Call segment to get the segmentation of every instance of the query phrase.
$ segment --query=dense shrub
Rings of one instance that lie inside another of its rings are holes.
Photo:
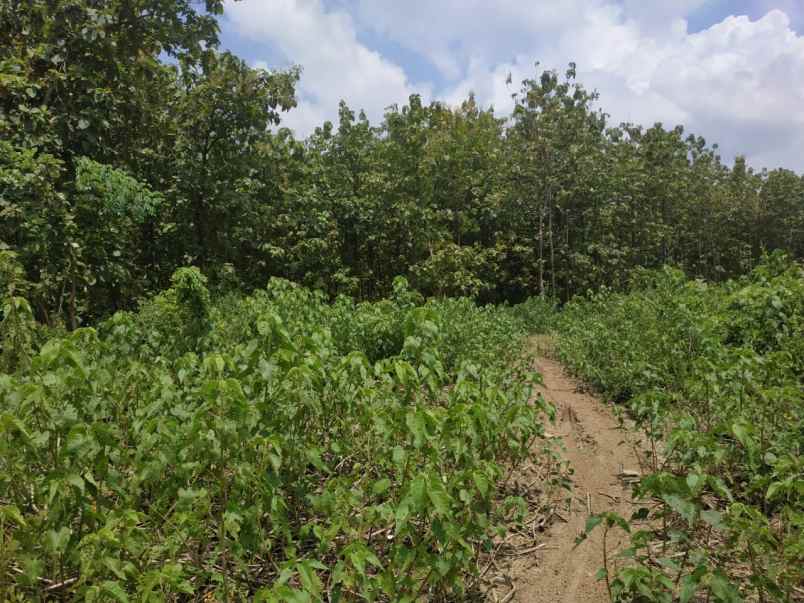
[[[535,378],[517,358],[522,326],[505,311],[477,307],[467,299],[424,302],[399,282],[393,299],[376,304],[326,303],[320,295],[278,279],[250,297],[229,296],[210,303],[200,272],[185,269],[173,278],[174,287],[144,304],[140,313],[117,313],[96,330],[87,328],[48,340],[25,368],[0,376],[0,590],[4,600],[28,600],[44,590],[55,596],[92,601],[177,599],[207,596],[228,599],[311,601],[319,598],[409,601],[460,592],[465,577],[476,571],[476,555],[502,527],[505,508],[496,502],[502,469],[524,462],[541,432],[546,405],[529,403]]]
[[[767,259],[748,276],[718,287],[686,279],[682,273],[670,269],[638,275],[630,293],[617,294],[605,291],[568,304],[560,319],[560,356],[571,368],[613,399],[622,401],[648,435],[647,456],[651,474],[643,478],[638,491],[643,503],[659,500],[661,505],[645,505],[643,516],[656,519],[651,530],[635,532],[630,554],[638,563],[620,571],[613,588],[623,600],[671,601],[674,595],[687,602],[697,591],[716,601],[751,599],[787,601],[800,596],[804,564],[804,471],[804,380],[801,373],[804,336],[804,269],[778,254]],[[653,539],[661,540],[663,555],[656,555],[649,545]]]

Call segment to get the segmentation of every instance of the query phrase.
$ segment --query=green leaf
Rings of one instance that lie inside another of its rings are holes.
[[[375,482],[372,486],[372,493],[375,495],[379,495],[384,493],[390,488],[391,484],[391,480],[387,478],[383,478]]]
[[[663,498],[670,508],[686,520],[691,527],[696,520],[698,509],[697,505],[691,501],[683,499],[679,496],[675,495],[665,495]]]
[[[427,496],[426,492],[427,490],[427,480],[426,475],[418,474],[410,484],[409,497],[414,506],[414,510],[418,512],[424,509]]]
[[[24,518],[20,512],[19,508],[15,505],[7,505],[5,506],[0,506],[0,516],[5,520],[9,519],[15,522],[22,527],[26,527],[27,523]]]
[[[306,451],[306,456],[309,461],[315,468],[324,473],[329,473],[329,469],[326,465],[322,459],[322,453],[321,449],[317,448],[308,448]]]
[[[690,574],[683,577],[681,581],[681,587],[679,595],[679,599],[680,603],[689,603],[695,595],[699,587],[699,578],[694,574]]]
[[[713,476],[709,476],[708,481],[710,486],[717,495],[727,499],[728,500],[734,502],[734,497],[731,491],[721,477]]]
[[[52,553],[63,553],[66,549],[68,543],[72,534],[72,530],[67,527],[61,527],[58,531],[54,530],[48,530],[45,534],[45,543],[48,550]]]
[[[717,601],[725,603],[739,603],[742,601],[739,592],[722,572],[718,571],[709,576],[709,586],[711,591],[715,596]]]
[[[608,573],[605,567],[600,567],[597,571],[595,575],[595,580],[597,581],[601,581],[606,579],[608,575]]]
[[[348,549],[347,554],[349,559],[352,564],[358,571],[361,575],[365,575],[366,571],[366,562],[375,567],[381,567],[381,563],[375,554],[362,543],[353,543]]]
[[[422,447],[426,439],[426,423],[424,413],[418,411],[413,408],[406,416],[406,425],[414,437],[414,447],[418,449]]]
[[[607,512],[602,514],[605,519],[607,526],[612,527],[616,526],[625,531],[630,533],[631,527],[628,521],[616,512]]]
[[[395,465],[400,468],[404,466],[406,461],[407,455],[406,451],[400,446],[395,446],[392,451],[392,459]]]
[[[409,502],[405,499],[399,503],[394,512],[395,522],[395,530],[398,535],[407,524],[407,520],[410,515],[410,507]]]
[[[129,598],[123,586],[118,581],[106,581],[102,583],[101,588],[103,594],[110,596],[120,603],[128,603]]]
[[[84,491],[85,483],[83,479],[80,475],[76,474],[71,474],[67,476],[66,481],[77,488],[83,493]]]
[[[700,513],[701,519],[709,525],[716,529],[721,530],[725,529],[726,526],[723,523],[723,518],[721,513],[715,510],[705,510]]]
[[[784,492],[786,483],[782,481],[774,481],[768,486],[765,497],[767,501],[772,501],[777,495],[780,491]]]
[[[737,422],[732,425],[732,432],[737,439],[747,450],[752,451],[755,449],[755,443],[751,435],[751,430],[750,426],[742,422]]]
[[[686,481],[689,488],[693,495],[697,495],[702,487],[706,484],[706,476],[692,473],[687,476]]]
[[[603,515],[592,515],[587,518],[584,531],[587,534],[591,533],[596,527],[602,523],[603,519]]]
[[[478,471],[474,471],[472,474],[472,478],[475,485],[483,498],[487,500],[489,493],[490,489],[490,485],[487,477],[482,473]]]
[[[307,592],[316,597],[318,596],[322,588],[322,584],[319,578],[316,574],[312,565],[309,561],[304,561],[297,564],[297,568],[302,586]]]
[[[449,496],[444,487],[437,478],[432,478],[430,482],[427,492],[429,498],[437,515],[444,517],[450,516],[450,505],[451,501]]]

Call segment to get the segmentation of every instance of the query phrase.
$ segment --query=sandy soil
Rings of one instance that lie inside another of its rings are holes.
[[[610,409],[599,400],[581,391],[578,383],[568,376],[560,364],[542,356],[537,361],[537,368],[544,378],[543,396],[554,403],[558,410],[557,423],[549,429],[562,439],[565,449],[563,455],[573,470],[572,480],[574,484],[570,502],[562,502],[557,514],[559,519],[553,522],[543,536],[541,548],[529,555],[520,557],[512,565],[509,572],[513,587],[506,600],[532,603],[568,603],[609,601],[605,583],[594,578],[602,563],[602,529],[598,527],[588,539],[576,548],[576,538],[584,529],[590,512],[615,511],[628,518],[631,513],[631,499],[627,476],[637,472],[639,464],[631,446],[624,441],[624,434]],[[607,549],[611,552],[621,548],[625,542],[620,530],[609,533]]]

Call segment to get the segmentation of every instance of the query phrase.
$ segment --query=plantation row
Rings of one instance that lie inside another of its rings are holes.
[[[614,516],[599,517],[588,525],[632,529],[629,562],[616,573],[609,567],[613,593],[618,600],[685,602],[705,596],[705,601],[804,601],[804,271],[801,267],[776,254],[743,279],[716,286],[688,279],[674,269],[636,275],[631,292],[618,294],[606,291],[569,303],[559,318],[560,356],[572,369],[615,401],[621,401],[646,434],[648,474],[637,488],[643,506],[634,524]]]
[[[478,552],[488,545],[518,501],[497,495],[502,473],[526,459],[551,409],[543,402],[528,403],[536,376],[519,357],[524,320],[509,309],[479,308],[466,298],[425,302],[397,279],[392,300],[357,304],[343,297],[328,305],[320,295],[278,279],[249,297],[223,296],[214,304],[198,270],[181,268],[173,277],[173,287],[144,304],[138,313],[118,313],[96,327],[48,337],[33,324],[26,300],[11,296],[4,309],[3,352],[8,373],[0,376],[0,598],[7,602],[54,598],[93,601],[155,601],[208,597],[226,601],[249,597],[257,601],[370,600],[409,601],[460,592],[476,565]],[[536,301],[528,307],[535,317],[543,305]]]

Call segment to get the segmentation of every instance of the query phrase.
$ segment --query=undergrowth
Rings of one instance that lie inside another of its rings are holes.
[[[622,555],[630,561],[607,577],[616,601],[787,601],[804,599],[804,458],[804,269],[781,255],[773,255],[743,279],[716,286],[689,279],[674,269],[636,273],[628,293],[602,292],[568,303],[558,319],[559,356],[572,370],[611,399],[622,403],[646,435],[645,458],[649,468],[635,492],[642,505],[634,518],[599,517],[590,522],[590,529],[599,523],[632,531],[631,546]]]
[[[522,320],[508,309],[482,308],[465,299],[423,300],[398,279],[391,300],[358,304],[344,297],[328,304],[321,295],[279,279],[248,297],[232,295],[211,301],[203,276],[195,269],[183,269],[174,276],[172,288],[143,303],[138,313],[118,313],[97,327],[52,334],[38,350],[25,341],[24,358],[0,378],[0,590],[3,600],[163,601],[208,598],[263,601],[366,600],[409,601],[460,596],[478,558],[504,530],[517,497],[499,497],[503,473],[527,460],[551,410],[540,398],[533,405],[532,386],[540,380],[521,357]],[[4,349],[16,344],[16,326],[4,340]]]

